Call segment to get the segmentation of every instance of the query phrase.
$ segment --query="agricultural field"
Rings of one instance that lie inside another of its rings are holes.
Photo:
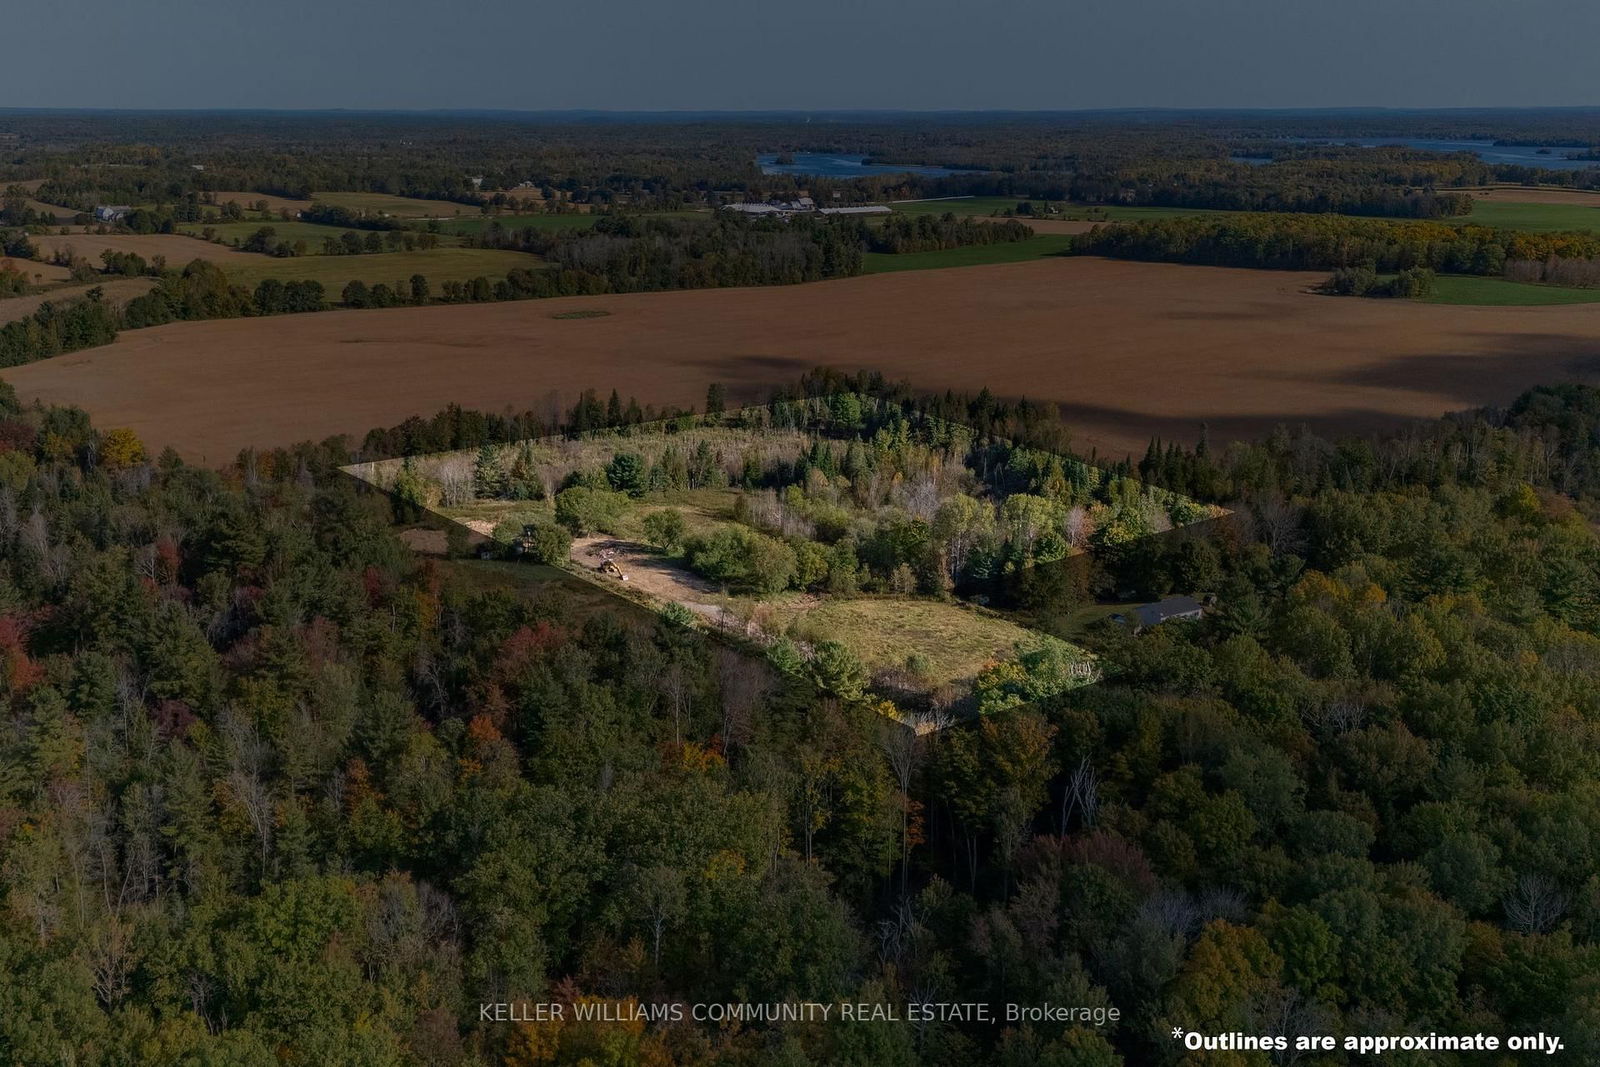
[[[214,200],[216,208],[233,201],[246,211],[253,211],[253,205],[262,202],[266,203],[268,212],[276,215],[283,210],[292,214],[310,207],[311,201],[292,199],[263,193],[244,191],[217,191],[209,194]],[[203,209],[207,209],[214,205],[203,205]]]
[[[403,219],[410,218],[423,219],[481,215],[481,209],[477,206],[452,201],[412,198],[379,193],[326,191],[313,194],[312,201],[345,208],[353,212],[388,215]]]
[[[483,233],[495,222],[508,231],[531,228],[550,231],[586,229],[592,227],[601,216],[587,213],[557,214],[508,214],[488,215],[476,214],[470,217],[440,221],[439,228],[440,233],[473,236]],[[706,217],[707,211],[689,210],[685,211],[644,213],[635,217],[662,218],[683,218]]]
[[[1016,215],[1021,222],[1062,222],[1133,221],[1148,219],[1228,213],[1214,210],[1156,207],[1133,207],[1117,205],[1094,205],[1051,202],[1061,213],[1045,214],[1045,201],[1033,201],[1032,206],[1037,215]],[[1023,200],[1007,197],[963,197],[948,199],[894,202],[890,205],[896,212],[939,215],[950,213],[958,215],[1003,216],[1008,212],[1014,213]]]
[[[965,427],[879,409],[871,398],[847,396],[746,409],[714,421],[686,419],[572,440],[550,439],[353,466],[349,473],[490,540],[485,552],[566,569],[630,599],[769,648],[784,643],[789,655],[818,662],[845,648],[877,689],[971,709],[973,680],[1025,647],[1042,647],[1079,665],[1078,684],[1098,677],[1087,655],[1025,627],[1040,616],[1017,612],[1020,577],[1036,566],[1088,552],[1102,536],[1115,543],[1213,517],[1217,510],[1120,478],[1073,459],[998,442],[982,443]]]
[[[1489,277],[1443,275],[1436,279],[1433,293],[1426,301],[1435,304],[1477,306],[1539,306],[1600,303],[1600,289],[1527,283]]]
[[[30,238],[46,259],[67,250],[87,260],[97,268],[101,266],[101,253],[108,250],[139,255],[148,262],[159,256],[164,257],[169,267],[178,268],[195,259],[206,259],[226,268],[239,264],[255,263],[264,257],[205,242],[181,234],[100,234],[92,232],[75,232],[70,234],[48,234]]]
[[[133,428],[153,448],[171,445],[193,459],[231,460],[241,447],[364,432],[455,403],[484,410],[571,405],[583,388],[613,388],[660,404],[697,405],[710,381],[722,381],[735,399],[757,400],[819,364],[874,369],[929,389],[1003,389],[1060,405],[1079,451],[1141,455],[1150,437],[1194,441],[1205,422],[1213,440],[1250,439],[1282,425],[1307,425],[1327,435],[1384,430],[1408,419],[1495,403],[1543,381],[1600,381],[1594,357],[1600,305],[1460,308],[1409,301],[1335,298],[1311,293],[1327,274],[1198,267],[1077,257],[1044,257],[1030,262],[948,270],[907,271],[796,286],[634,294],[174,324],[124,333],[114,344],[4,371],[24,398],[81,405],[103,424]]]
[[[1020,241],[968,246],[924,252],[900,253],[865,253],[863,257],[864,273],[871,274],[1022,262],[1059,254],[1070,247],[1071,235],[1048,233]]]
[[[46,203],[30,198],[26,200],[26,206],[31,210],[44,213],[52,217],[57,223],[64,224],[70,223],[77,217],[78,212],[71,208]]]
[[[8,269],[16,271],[25,275],[29,284],[36,286],[48,286],[70,281],[70,272],[68,268],[50,263],[9,257],[0,257],[0,271]]]
[[[444,281],[466,281],[478,276],[501,278],[511,270],[541,268],[542,262],[538,257],[520,252],[490,249],[440,248],[423,251],[334,256],[313,255],[283,258],[228,251],[245,261],[230,260],[224,264],[231,279],[252,288],[264,279],[319,281],[334,298],[347,282],[358,280],[370,285],[380,283],[391,285],[408,280],[414,274],[424,274],[435,289]]]
[[[156,282],[150,278],[114,278],[106,280],[74,285],[59,285],[42,291],[0,300],[0,326],[30,315],[46,302],[60,302],[83,296],[93,289],[99,288],[107,299],[115,303],[122,303],[148,292]]]
[[[184,234],[200,238],[205,230],[211,230],[223,245],[230,245],[236,241],[244,242],[265,226],[273,229],[277,240],[292,243],[299,240],[305,240],[310,255],[320,254],[325,238],[338,239],[348,228],[295,221],[259,220],[222,223],[200,223],[184,224],[181,228]],[[441,238],[441,243],[452,243],[449,238]],[[369,231],[361,231],[363,236]]]
[[[1468,216],[1444,221],[1455,222],[1464,221],[1480,225],[1537,232],[1585,230],[1600,231],[1600,196],[1591,196],[1584,202],[1527,202],[1498,199],[1476,199]]]

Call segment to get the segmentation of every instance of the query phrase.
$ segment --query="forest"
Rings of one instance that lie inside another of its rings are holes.
[[[1365,266],[1384,273],[1420,268],[1446,273],[1500,276],[1511,264],[1550,261],[1588,261],[1600,257],[1600,237],[1591,232],[1534,233],[1465,224],[1349,218],[1331,215],[1286,215],[1252,214],[1218,218],[1205,216],[1148,220],[1101,225],[1075,239],[1071,253],[1130,259],[1286,270],[1336,269]]]
[[[214,192],[242,190],[301,199],[329,190],[387,193],[490,208],[518,205],[539,210],[570,204],[664,210],[810,191],[818,200],[848,203],[958,195],[1009,196],[1115,204],[1434,218],[1465,214],[1471,203],[1459,190],[1495,182],[1528,182],[1582,188],[1600,188],[1600,168],[1549,169],[1484,163],[1469,153],[1441,154],[1397,147],[1357,148],[1339,142],[1360,137],[1415,136],[1525,143],[1570,143],[1575,151],[1600,145],[1600,120],[1593,111],[1413,112],[1356,115],[1207,112],[875,115],[849,112],[815,124],[792,115],[621,116],[602,124],[553,115],[260,115],[90,114],[43,119],[19,114],[4,117],[17,146],[0,165],[0,190],[11,180],[49,178],[38,199],[83,211],[105,202],[150,205],[133,223],[158,230],[199,218]],[[760,153],[858,153],[876,162],[946,166],[980,173],[833,178],[761,174],[754,161]],[[393,226],[377,218],[349,222],[334,212],[333,225]],[[24,224],[21,200],[4,224]]]
[[[681,627],[548,588],[483,584],[465,564],[415,555],[396,537],[394,504],[335,470],[369,454],[340,440],[246,454],[223,471],[197,469],[68,409],[24,408],[0,394],[0,911],[0,1059],[15,1063],[268,1064],[1178,1064],[1172,1025],[1253,1032],[1553,1032],[1579,1063],[1600,1056],[1600,843],[1595,790],[1600,659],[1599,392],[1564,386],[1383,438],[1328,441],[1285,431],[1256,444],[1152,445],[1137,469],[1144,480],[1234,511],[1188,537],[1141,541],[1095,561],[1116,587],[1215,592],[1218,604],[1201,623],[1096,631],[1106,682],[1014,704],[972,725],[919,736]],[[936,998],[1099,1007],[1074,1023],[713,1026],[481,1021],[480,1002],[632,997],[647,1001],[837,999],[883,1004]],[[457,411],[367,438],[373,444],[512,433],[506,419]],[[959,409],[1045,427],[985,397],[927,397],[886,385],[878,394],[910,417]],[[791,396],[873,384],[818,373]]]

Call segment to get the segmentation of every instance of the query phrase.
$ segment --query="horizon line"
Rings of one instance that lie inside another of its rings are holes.
[[[372,115],[593,116],[852,116],[856,115],[961,116],[1007,115],[1012,116],[1151,114],[1375,114],[1504,113],[1600,111],[1600,104],[1513,105],[1420,105],[1222,106],[1140,105],[1081,108],[1014,108],[1010,107],[938,108],[878,107],[670,108],[611,108],[589,107],[551,108],[416,107],[287,106],[191,107],[81,105],[44,107],[0,106],[0,115],[119,114],[229,115],[233,114]]]

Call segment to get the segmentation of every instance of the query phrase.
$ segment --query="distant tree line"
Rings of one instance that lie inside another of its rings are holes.
[[[381,231],[404,229],[408,223],[395,217],[354,211],[344,207],[316,201],[307,209],[301,211],[300,216],[301,221],[330,226]]]
[[[1035,232],[1026,224],[1012,220],[990,221],[947,213],[940,215],[895,213],[874,224],[861,223],[858,230],[866,251],[880,253],[908,253],[932,251],[976,245],[1007,243],[1029,239]]]
[[[405,251],[428,250],[439,246],[439,234],[389,228],[386,232],[370,231],[364,234],[355,230],[348,229],[338,235],[322,237],[319,254],[329,256],[371,254]],[[279,238],[276,226],[263,224],[236,246],[242,251],[286,258],[312,254],[310,246],[304,239]],[[218,241],[214,228],[205,227],[199,236],[208,241]]]
[[[1073,240],[1074,253],[1127,259],[1289,270],[1336,269],[1366,265],[1384,273],[1422,267],[1444,273],[1494,276],[1502,274],[1509,260],[1590,259],[1600,255],[1600,235],[1574,232],[1534,233],[1469,225],[1446,226],[1438,223],[1350,218],[1333,215],[1282,215],[1256,214],[1225,217],[1199,216],[1101,225]]]

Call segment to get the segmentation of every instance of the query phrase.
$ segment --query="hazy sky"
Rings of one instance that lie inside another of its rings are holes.
[[[53,0],[8,4],[0,23],[0,106],[30,107],[672,109],[1010,108],[1600,105],[1594,46],[1600,41],[1598,0],[773,0],[479,0],[451,3],[434,0]]]

